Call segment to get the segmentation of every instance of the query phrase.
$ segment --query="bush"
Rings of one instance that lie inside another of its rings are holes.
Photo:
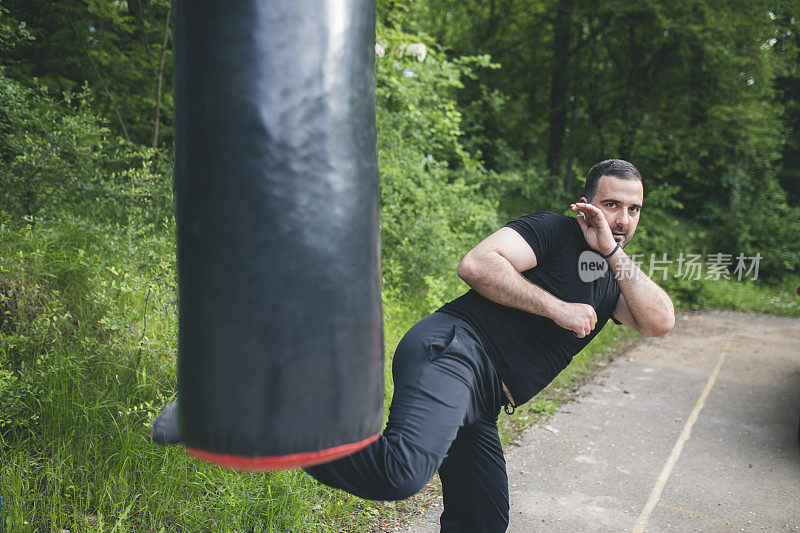
[[[465,288],[454,274],[461,256],[482,238],[497,228],[497,200],[477,193],[490,188],[495,176],[484,169],[481,163],[463,149],[460,138],[462,119],[456,105],[455,94],[462,86],[461,78],[470,74],[471,68],[491,67],[487,57],[474,57],[449,60],[437,50],[435,44],[397,30],[378,26],[377,82],[377,122],[378,128],[381,207],[381,225],[384,291],[388,299],[408,302],[428,312]]]
[[[43,216],[59,217],[63,213],[105,223],[125,224],[133,214],[154,221],[172,212],[171,181],[162,161],[156,159],[155,151],[128,143],[123,139],[113,137],[104,122],[91,112],[88,87],[77,94],[64,94],[64,102],[58,102],[48,95],[46,87],[36,85],[36,89],[30,89],[4,76],[0,66],[0,195],[6,213],[26,218],[31,224]]]

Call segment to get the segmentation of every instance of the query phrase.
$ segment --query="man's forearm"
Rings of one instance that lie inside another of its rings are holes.
[[[667,293],[645,274],[627,254],[621,249],[607,259],[609,265],[634,319],[638,325],[637,330],[657,334],[665,329],[669,331],[674,323],[674,306]]]
[[[459,267],[458,274],[467,284],[484,297],[502,305],[515,308],[533,314],[555,319],[565,302],[557,298],[547,291],[527,280],[500,254],[493,253],[482,255],[479,263],[471,263],[465,260]]]

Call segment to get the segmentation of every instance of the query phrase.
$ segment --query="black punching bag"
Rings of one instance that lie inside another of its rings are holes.
[[[175,23],[176,127],[175,193],[177,206],[179,299],[178,389],[180,432],[189,452],[207,461],[237,469],[266,470],[319,464],[351,453],[376,440],[383,420],[383,348],[379,272],[378,193],[374,93],[374,0],[177,0]]]

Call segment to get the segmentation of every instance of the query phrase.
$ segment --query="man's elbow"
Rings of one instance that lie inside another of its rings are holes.
[[[650,336],[656,337],[660,337],[665,335],[673,329],[674,325],[674,319],[670,321],[666,321],[655,328],[654,328],[653,332]]]
[[[662,319],[652,326],[651,330],[648,333],[649,336],[658,337],[664,336],[668,333],[673,329],[675,324],[675,320],[674,311],[665,315]]]
[[[460,262],[457,268],[457,276],[469,285],[474,278],[476,273],[476,262],[472,254],[467,253]]]

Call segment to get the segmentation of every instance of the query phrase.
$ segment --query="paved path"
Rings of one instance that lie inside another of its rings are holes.
[[[575,401],[563,405],[549,420],[528,430],[518,444],[507,447],[511,505],[510,532],[699,531],[800,531],[800,449],[797,436],[800,413],[800,319],[722,312],[681,315],[674,331],[664,338],[651,339],[620,356],[580,391]],[[439,508],[435,507],[407,533],[437,532]]]

